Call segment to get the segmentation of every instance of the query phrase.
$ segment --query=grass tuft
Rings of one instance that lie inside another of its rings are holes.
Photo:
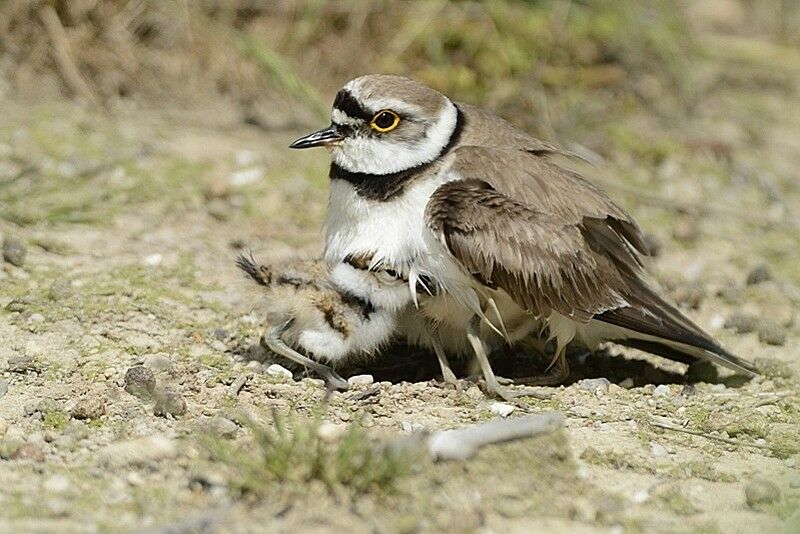
[[[405,453],[395,451],[370,439],[360,425],[352,424],[340,440],[330,443],[320,437],[320,417],[306,421],[273,413],[273,425],[267,428],[252,421],[246,422],[254,438],[250,446],[245,448],[213,438],[207,439],[207,446],[214,460],[230,465],[235,474],[231,488],[240,495],[249,494],[263,496],[276,482],[294,489],[315,481],[321,482],[330,493],[338,495],[344,492],[356,495],[367,493],[390,493],[396,490],[397,484],[410,470],[411,458]]]

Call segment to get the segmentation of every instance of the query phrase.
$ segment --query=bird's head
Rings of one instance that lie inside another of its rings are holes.
[[[459,110],[446,96],[418,82],[404,77],[387,75],[366,75],[350,81],[337,94],[332,107],[330,126],[294,141],[289,148],[308,148],[322,146],[330,149],[334,163],[348,172],[380,175],[400,172],[432,161],[443,152],[457,128]]]

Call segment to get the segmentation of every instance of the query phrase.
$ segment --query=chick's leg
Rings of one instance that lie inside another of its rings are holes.
[[[347,382],[331,368],[325,365],[311,359],[301,354],[290,347],[282,340],[281,336],[289,326],[291,322],[287,322],[282,325],[272,329],[261,338],[261,344],[273,352],[310,369],[323,378],[330,389],[337,389],[346,390],[349,386]]]

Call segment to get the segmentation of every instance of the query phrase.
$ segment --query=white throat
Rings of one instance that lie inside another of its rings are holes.
[[[382,175],[403,171],[434,160],[448,143],[456,127],[458,112],[456,107],[451,101],[446,100],[438,118],[427,130],[425,139],[412,141],[394,140],[387,136],[378,138],[358,137],[352,138],[331,149],[333,161],[342,168],[351,172]],[[408,109],[409,105],[398,101],[387,100],[382,107],[401,110]]]

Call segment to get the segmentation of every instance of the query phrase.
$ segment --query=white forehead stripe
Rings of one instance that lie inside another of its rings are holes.
[[[331,119],[334,124],[343,125],[349,125],[354,126],[362,122],[360,119],[354,118],[351,117],[341,110],[333,107],[331,114]]]

